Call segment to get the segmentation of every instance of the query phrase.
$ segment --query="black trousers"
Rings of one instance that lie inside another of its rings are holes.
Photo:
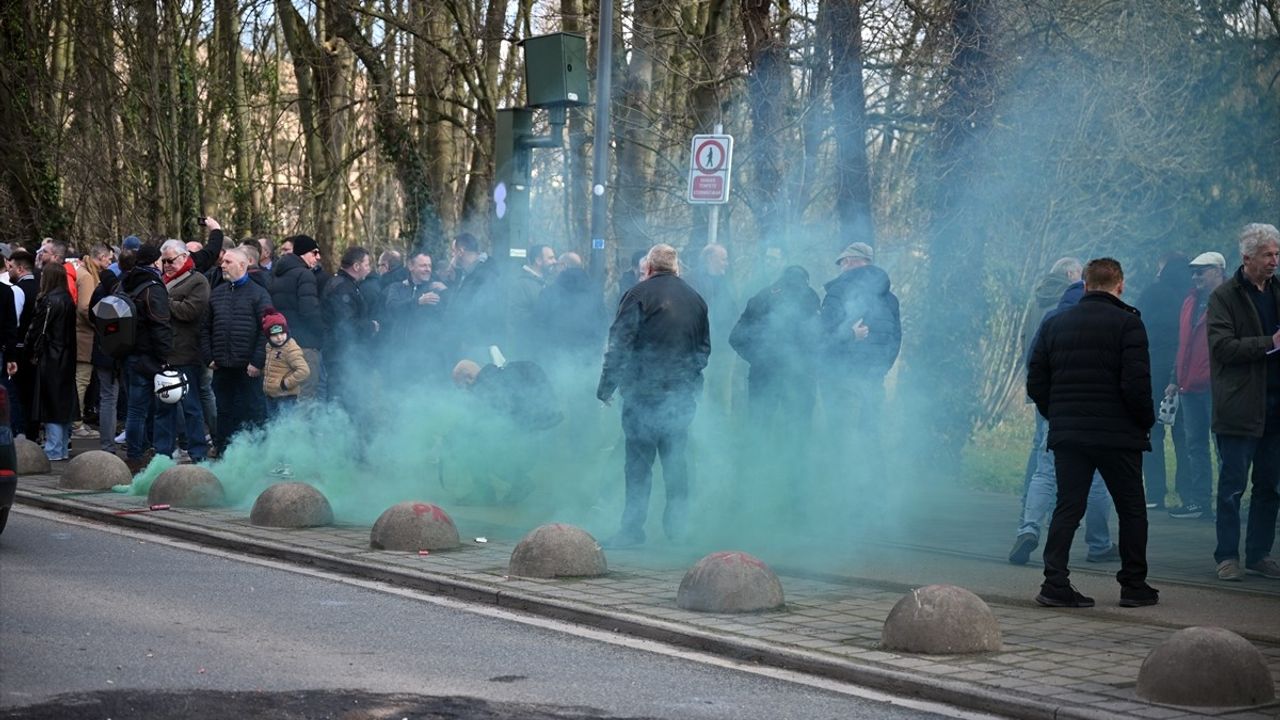
[[[677,538],[683,535],[687,518],[688,472],[686,453],[688,430],[694,414],[695,402],[691,396],[674,393],[669,398],[644,401],[624,399],[622,418],[626,449],[625,468],[626,493],[622,524],[624,531],[642,532],[646,521],[651,490],[653,464],[656,456],[661,458],[666,499],[663,518],[664,530],[669,538]]]
[[[1135,588],[1144,586],[1147,574],[1146,551],[1148,527],[1142,471],[1142,451],[1099,448],[1055,447],[1054,453],[1058,495],[1044,550],[1045,585],[1063,588],[1069,585],[1068,559],[1073,538],[1085,511],[1088,493],[1095,470],[1100,473],[1114,502],[1119,519],[1119,551],[1122,566],[1115,576],[1122,587]]]

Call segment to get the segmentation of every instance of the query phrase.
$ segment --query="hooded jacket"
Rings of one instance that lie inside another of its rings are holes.
[[[173,336],[168,293],[157,271],[143,267],[135,267],[122,281],[122,289],[135,299],[135,305],[139,314],[136,333],[134,351],[129,357],[137,358],[139,372],[149,377],[162,369],[173,349]]]
[[[325,326],[315,274],[298,255],[289,252],[277,259],[272,269],[273,281],[271,291],[272,303],[285,317],[290,327],[291,337],[301,348],[320,349],[324,341]]]
[[[1057,307],[1065,291],[1072,283],[1064,274],[1048,274],[1040,280],[1035,289],[1027,310],[1028,319],[1023,329],[1022,340],[1023,356],[1024,360],[1029,357],[1037,331],[1048,313]]]

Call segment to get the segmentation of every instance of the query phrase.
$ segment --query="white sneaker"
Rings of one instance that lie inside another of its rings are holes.
[[[192,459],[187,451],[180,448],[174,452],[173,457],[174,463],[184,464],[188,464],[192,462]]]
[[[124,443],[126,439],[126,432],[122,432],[114,438],[114,442],[119,444],[120,443]]]

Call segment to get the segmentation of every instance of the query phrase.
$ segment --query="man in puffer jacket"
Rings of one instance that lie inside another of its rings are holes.
[[[201,338],[201,354],[213,369],[213,387],[216,398],[218,418],[214,447],[221,454],[236,432],[265,420],[266,412],[261,377],[265,361],[265,340],[260,321],[271,306],[271,299],[267,290],[248,277],[248,258],[239,248],[225,252],[222,262],[223,281],[212,292]]]
[[[280,254],[271,271],[273,276],[271,294],[274,306],[285,318],[290,330],[291,339],[301,348],[312,374],[300,389],[299,397],[305,399],[321,394],[323,387],[321,380],[322,350],[326,329],[320,301],[320,290],[314,270],[319,264],[321,253],[314,239],[306,235],[297,235],[285,240],[292,252]]]

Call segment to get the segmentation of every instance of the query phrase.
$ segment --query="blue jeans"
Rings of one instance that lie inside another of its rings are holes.
[[[114,453],[116,449],[116,445],[114,441],[120,383],[119,384],[115,370],[102,367],[94,367],[99,383],[99,437],[101,450]]]
[[[1210,391],[1181,394],[1179,412],[1183,426],[1186,461],[1186,472],[1177,472],[1178,487],[1177,492],[1183,504],[1196,504],[1208,511],[1211,506],[1212,492],[1211,443],[1212,400]]]
[[[1040,538],[1046,520],[1056,505],[1058,492],[1054,454],[1047,446],[1047,432],[1042,436],[1037,467],[1028,489],[1022,517],[1017,531],[1017,535],[1030,534]],[[1085,514],[1085,540],[1091,554],[1097,555],[1108,551],[1112,545],[1108,525],[1108,520],[1112,505],[1111,497],[1100,474],[1095,472],[1089,489]]]
[[[45,423],[45,438],[44,451],[49,460],[64,460],[69,457],[70,423]]]
[[[1252,493],[1245,542],[1245,566],[1252,565],[1270,554],[1275,539],[1277,514],[1280,504],[1277,483],[1280,478],[1280,428],[1269,422],[1262,438],[1218,434],[1217,439],[1221,463],[1219,479],[1216,526],[1217,544],[1214,555],[1216,562],[1239,558],[1240,528],[1240,506],[1252,465]]]
[[[202,408],[202,400],[199,390],[199,378],[204,369],[197,365],[173,366],[186,377],[188,386],[178,404],[158,403],[154,428],[154,443],[158,454],[172,456],[175,446],[175,436],[179,422],[183,420],[188,446],[188,451],[193,461],[198,462],[206,457],[207,448]]]
[[[154,392],[154,377],[139,370],[138,356],[129,356],[126,360],[123,380],[126,391],[127,404],[126,425],[126,454],[128,459],[133,460],[141,459],[148,445],[147,430],[147,419],[152,411],[152,405],[155,399]]]
[[[1025,509],[1026,498],[1031,481],[1038,466],[1048,428],[1048,422],[1036,411],[1033,439],[1029,452],[1024,474],[1023,495],[1023,506]]]

